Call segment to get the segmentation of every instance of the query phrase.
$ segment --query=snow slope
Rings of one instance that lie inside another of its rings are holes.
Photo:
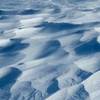
[[[4,0],[4,2],[0,1],[1,4],[0,9],[0,100],[100,100],[100,59],[100,17],[100,13],[99,9],[100,1],[98,0],[92,1],[94,0],[86,0],[82,1],[74,0],[40,0],[34,1],[36,0],[31,0],[27,1],[19,0],[8,1]],[[7,4],[4,3],[7,2]]]

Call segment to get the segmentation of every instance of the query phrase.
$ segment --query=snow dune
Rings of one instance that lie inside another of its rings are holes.
[[[100,0],[92,1],[80,1],[74,0],[74,2],[71,0],[64,0],[63,2],[59,0],[43,0],[41,3],[40,0],[34,1],[30,1],[24,2],[22,0],[24,7],[19,8],[21,9],[15,8],[21,5],[14,2],[12,4],[13,9],[9,7],[9,8],[5,9],[6,5],[0,10],[0,100],[100,100],[100,78],[99,76],[100,72],[100,35],[100,13],[99,8]],[[14,5],[14,4],[18,5],[15,7]],[[29,5],[26,4],[29,3]]]

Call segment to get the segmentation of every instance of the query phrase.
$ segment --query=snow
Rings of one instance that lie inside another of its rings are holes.
[[[84,81],[83,82],[84,85],[86,90],[90,95],[90,98],[93,100],[97,98],[97,100],[99,100],[98,96],[99,98],[99,94],[100,86],[99,87],[100,82],[99,77],[100,71],[99,71],[97,72]]]
[[[0,66],[0,100],[99,100],[100,98],[100,76],[99,78],[100,72],[100,36],[100,13],[99,9],[100,1],[98,0],[94,1],[87,0],[89,1],[66,0],[60,1],[62,0],[27,0],[13,0],[7,1],[3,0],[5,1],[0,1],[1,6],[0,7]]]
[[[0,42],[0,47],[5,47],[11,45],[13,42],[9,39],[1,39]]]

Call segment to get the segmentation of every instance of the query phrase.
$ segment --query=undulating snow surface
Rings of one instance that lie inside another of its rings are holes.
[[[0,100],[100,100],[100,6],[100,0],[41,0],[0,0]]]

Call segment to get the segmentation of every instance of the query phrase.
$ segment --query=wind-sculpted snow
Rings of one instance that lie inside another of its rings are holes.
[[[98,0],[92,1],[94,0],[86,0],[82,1],[78,0],[30,0],[8,0],[10,1],[5,0],[3,1],[1,0],[0,3],[1,4],[0,9],[0,100],[100,100],[100,76],[99,78],[100,72],[100,13],[100,9],[99,4],[100,6],[100,1]]]

